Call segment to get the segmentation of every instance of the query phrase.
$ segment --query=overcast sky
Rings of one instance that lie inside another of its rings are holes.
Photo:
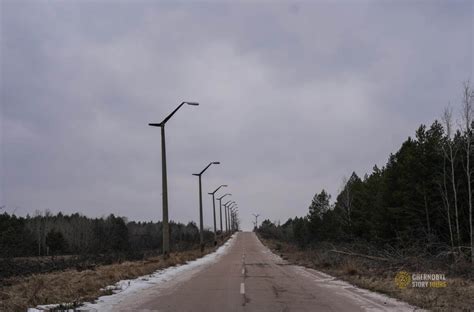
[[[254,212],[275,221],[305,215],[313,195],[325,187],[335,198],[343,177],[355,170],[361,177],[375,165],[383,166],[392,152],[423,123],[430,124],[450,101],[456,108],[460,100],[462,82],[473,77],[473,51],[474,1],[305,1],[299,2],[247,1],[171,2],[157,1],[9,1],[1,0],[1,187],[0,204],[20,215],[48,209],[53,212],[80,213],[89,216],[103,216],[112,213],[134,220],[161,220],[161,165],[159,128],[151,128],[146,123],[159,122],[183,100],[199,101],[200,107],[184,106],[168,123],[166,129],[170,218],[181,222],[198,221],[198,179],[190,174],[201,171],[210,161],[220,161],[222,165],[212,166],[203,176],[205,226],[212,225],[212,201],[207,193],[221,184],[229,184],[228,190],[238,204],[244,228],[250,229]]]

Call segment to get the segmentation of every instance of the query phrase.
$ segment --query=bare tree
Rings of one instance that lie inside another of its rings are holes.
[[[443,201],[443,203],[446,209],[447,213],[447,217],[449,232],[450,236],[451,248],[454,249],[454,242],[452,226],[451,221],[450,204],[447,187],[446,170],[446,158],[443,158],[443,179],[442,183],[439,183],[440,190]]]
[[[471,88],[468,81],[463,84],[462,109],[461,115],[462,119],[462,127],[465,134],[465,153],[466,151],[465,170],[467,179],[468,197],[469,217],[470,239],[471,258],[471,262],[474,263],[474,240],[473,231],[472,208],[472,197],[471,178],[472,172],[470,163],[472,140],[473,107],[474,92]]]
[[[458,208],[457,189],[455,175],[455,169],[454,165],[457,152],[457,149],[453,151],[453,143],[452,139],[453,133],[452,112],[452,108],[448,106],[445,109],[442,118],[446,133],[447,141],[445,145],[443,145],[443,152],[446,160],[446,157],[450,163],[451,179],[451,184],[453,192],[454,207],[455,213],[456,234],[458,247],[461,243],[460,237],[459,218]],[[451,228],[450,211],[449,212],[450,207],[447,192],[445,167],[443,167],[443,186],[445,190],[446,195],[445,195],[447,203],[448,219],[448,223],[450,230],[452,236]]]
[[[34,214],[34,224],[36,237],[38,249],[38,256],[41,256],[42,254],[43,245],[42,245],[44,234],[44,224],[43,219],[42,212],[38,210],[36,210]]]

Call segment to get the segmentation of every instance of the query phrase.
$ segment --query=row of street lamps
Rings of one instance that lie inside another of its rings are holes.
[[[157,127],[161,128],[161,143],[162,165],[162,201],[163,217],[162,221],[163,237],[163,255],[166,259],[169,255],[170,248],[169,243],[169,228],[168,205],[167,175],[166,156],[165,131],[165,123],[184,105],[198,106],[200,103],[184,101],[160,123],[149,123],[149,126]],[[234,201],[230,201],[224,204],[225,210],[225,226],[226,232],[233,230],[236,226],[237,214],[238,209],[236,204]],[[202,252],[204,249],[202,197],[202,186],[201,179],[202,175],[211,165],[220,164],[220,162],[215,161],[209,163],[201,172],[193,175],[198,176],[199,180],[199,197],[200,229],[200,246]],[[227,185],[221,185],[213,192],[208,194],[212,195],[213,201],[214,233],[214,244],[217,245],[216,213],[215,208],[215,201],[214,194],[222,187],[227,187]],[[223,233],[222,218],[222,198],[232,194],[228,193],[218,198],[220,207],[220,227],[221,233]]]

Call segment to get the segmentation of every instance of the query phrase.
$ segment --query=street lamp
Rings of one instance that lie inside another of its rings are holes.
[[[233,201],[228,201],[224,206],[226,214],[226,231],[229,232],[230,230],[230,212],[229,207],[233,205],[231,204],[235,204],[235,201],[231,200]],[[227,225],[228,223],[228,227]]]
[[[226,234],[228,231],[228,220],[227,205],[231,204],[233,201],[229,200],[231,201],[227,201],[223,206],[224,206],[225,218],[225,222]]]
[[[232,226],[231,219],[231,212],[230,208],[237,204],[235,203],[237,202],[233,201],[228,205],[227,210],[228,208],[227,213],[229,220],[229,231],[231,231],[231,224]]]
[[[202,202],[202,188],[201,177],[202,175],[211,165],[216,164],[220,164],[220,162],[211,162],[198,174],[192,174],[199,177],[199,202],[200,222],[200,240],[201,252],[205,251],[204,250],[204,245],[203,226],[203,221]]]
[[[190,102],[184,101],[173,111],[160,123],[149,123],[149,126],[157,127],[161,127],[161,141],[162,163],[162,204],[163,216],[162,221],[163,227],[163,255],[166,259],[169,255],[169,234],[168,211],[168,203],[167,180],[166,155],[165,134],[165,125],[168,120],[185,104],[194,106],[198,106],[200,104],[196,102]]]
[[[223,230],[222,215],[222,199],[226,196],[231,195],[233,194],[227,193],[225,194],[219,198],[216,199],[219,201],[220,213],[220,225],[221,235],[223,234]]]
[[[258,227],[258,217],[261,215],[257,214],[253,214],[253,215],[255,218],[255,231]]]
[[[238,209],[237,210],[236,206],[234,206],[229,208],[231,212],[231,218],[232,230],[233,232],[236,228],[236,216]]]
[[[227,185],[222,185],[217,188],[217,189],[210,193],[207,194],[212,195],[213,208],[213,212],[214,230],[214,245],[217,245],[217,237],[216,222],[216,218],[215,201],[215,194],[219,189],[223,187],[227,187]]]
[[[229,230],[232,231],[233,223],[231,211],[233,211],[234,208],[237,207],[237,204],[234,202],[230,204],[228,208],[229,223],[230,227],[229,225]]]

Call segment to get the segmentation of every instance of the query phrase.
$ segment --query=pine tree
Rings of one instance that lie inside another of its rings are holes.
[[[319,193],[315,194],[309,208],[308,218],[311,236],[314,238],[318,238],[321,233],[321,227],[323,219],[324,214],[329,210],[330,206],[330,196],[324,189]]]

